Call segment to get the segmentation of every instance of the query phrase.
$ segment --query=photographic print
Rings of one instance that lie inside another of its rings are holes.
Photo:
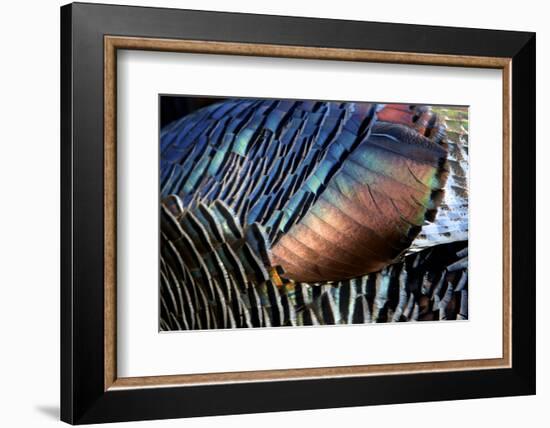
[[[468,108],[464,106],[441,106],[312,100],[202,97],[177,95],[159,95],[160,160],[160,256],[159,329],[163,331],[331,325],[468,319]]]

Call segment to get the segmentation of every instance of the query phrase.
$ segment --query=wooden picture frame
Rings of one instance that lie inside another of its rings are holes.
[[[529,33],[240,14],[84,4],[75,3],[61,8],[61,118],[62,212],[61,375],[61,420],[74,424],[258,412],[531,394],[535,393],[535,192],[535,34]],[[116,374],[116,51],[120,49],[374,62],[502,69],[503,95],[503,165],[503,343],[502,358],[416,363],[337,367],[123,378]]]

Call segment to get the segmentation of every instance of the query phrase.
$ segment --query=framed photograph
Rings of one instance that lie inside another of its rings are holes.
[[[61,163],[62,167],[61,420],[75,424],[535,394],[535,33],[75,3],[61,7]]]

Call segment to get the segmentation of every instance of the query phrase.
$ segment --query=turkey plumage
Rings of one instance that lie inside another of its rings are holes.
[[[463,259],[467,232],[467,133],[449,127],[451,109],[438,114],[428,107],[341,102],[229,99],[204,107],[166,126],[161,132],[161,292],[163,329],[183,329],[294,324],[379,321],[388,318],[383,309],[389,301],[394,320],[419,318],[422,311],[420,299],[428,290],[421,284],[416,295],[410,289],[413,282],[436,284],[429,291],[451,289],[448,300],[440,296],[436,306],[454,304],[453,317],[467,317],[466,270],[450,271],[446,267]],[[440,264],[430,272],[417,272],[433,256]],[[388,297],[397,285],[399,298]],[[371,277],[376,291],[366,289]],[[435,299],[429,298],[431,310]]]

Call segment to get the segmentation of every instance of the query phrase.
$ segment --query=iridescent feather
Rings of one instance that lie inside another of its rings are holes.
[[[449,119],[442,110],[440,115],[425,107],[355,103],[263,100],[227,100],[201,109],[165,127],[161,133],[161,152],[162,242],[161,267],[163,284],[161,298],[164,328],[172,329],[327,323],[381,320],[385,301],[392,302],[395,320],[419,318],[422,311],[418,296],[398,287],[411,288],[410,281],[402,278],[413,253],[433,246],[467,239],[467,141],[448,137],[440,117]],[[397,278],[399,299],[391,300],[382,286],[380,299],[368,300],[356,286],[338,285],[363,279],[370,278]],[[305,298],[295,291],[314,290],[310,300],[319,303],[319,307],[306,306]],[[457,289],[459,278],[452,273],[444,290]],[[456,291],[452,291],[450,300],[443,299],[445,309],[455,299]],[[460,263],[460,256],[451,256],[445,263]]]

